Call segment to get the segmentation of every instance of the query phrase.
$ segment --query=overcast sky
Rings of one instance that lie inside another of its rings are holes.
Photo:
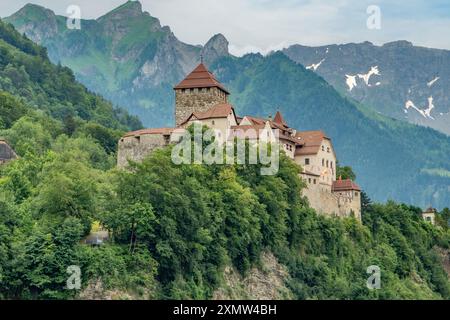
[[[163,25],[169,25],[179,39],[190,44],[203,44],[216,33],[222,33],[229,39],[231,52],[238,55],[258,51],[264,53],[296,43],[306,45],[324,45],[338,43],[371,41],[376,44],[397,40],[408,40],[417,45],[439,48],[450,49],[450,0],[381,0],[377,1],[357,0],[141,0],[145,11],[158,18]],[[81,9],[83,18],[96,18],[125,2],[124,0],[0,0],[0,16],[5,17],[17,11],[28,2],[42,5],[60,14],[65,14],[68,5],[78,5]],[[378,5],[381,13],[381,29],[368,29],[367,24],[368,15],[367,8],[372,5]]]

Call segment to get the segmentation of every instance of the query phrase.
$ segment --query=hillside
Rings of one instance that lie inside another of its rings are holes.
[[[397,41],[378,46],[369,42],[313,47],[294,45],[282,51],[293,60],[316,72],[339,91],[385,115],[436,129],[450,135],[450,78],[448,74],[450,70],[450,51],[415,46],[411,43],[406,41]]]
[[[202,52],[209,67],[232,92],[232,99],[239,115],[251,114],[263,116],[273,115],[277,109],[282,110],[291,126],[300,130],[323,129],[333,139],[341,164],[353,166],[363,187],[377,202],[392,199],[425,207],[432,205],[441,209],[450,203],[450,192],[448,188],[450,176],[450,164],[447,157],[450,152],[450,138],[433,130],[408,124],[385,117],[339,93],[311,70],[306,70],[302,65],[294,63],[282,54],[278,53],[265,57],[258,55],[249,55],[239,58],[229,55],[226,39],[220,35],[213,37],[205,47],[190,46],[177,40],[168,27],[161,27],[157,19],[143,12],[139,2],[129,2],[96,20],[82,22],[82,30],[69,30],[57,22],[65,19],[40,6],[28,5],[7,19],[20,30],[48,48],[53,61],[59,61],[75,70],[76,77],[90,88],[108,97],[134,114],[138,114],[147,127],[171,126],[173,122],[173,85],[182,79],[194,66]]]
[[[299,168],[285,156],[281,156],[280,167],[277,176],[260,176],[259,167],[238,165],[209,166],[173,165],[170,147],[157,152],[129,172],[115,170],[115,144],[126,125],[106,101],[89,93],[69,76],[69,70],[49,64],[44,50],[0,22],[2,57],[1,71],[3,83],[9,83],[9,92],[0,91],[0,136],[6,136],[21,158],[0,167],[0,299],[208,299],[213,298],[334,299],[450,299],[450,285],[442,264],[442,257],[450,247],[450,232],[445,222],[449,215],[443,212],[439,227],[434,227],[423,221],[418,208],[392,203],[380,205],[364,201],[363,224],[352,218],[340,219],[318,216],[301,196],[303,182],[298,178]],[[380,266],[382,273],[382,288],[375,291],[366,289],[367,267],[374,264]],[[101,224],[112,236],[99,247],[86,246],[82,241],[92,231],[98,230]],[[69,266],[79,266],[81,274],[79,289],[71,290],[67,286],[71,277],[67,271]],[[24,81],[13,81],[4,74],[8,67],[8,76],[21,69]],[[71,104],[72,95],[89,105]],[[32,69],[41,75],[39,79],[33,79]],[[30,92],[24,99],[16,93]],[[267,287],[267,278],[274,284]]]

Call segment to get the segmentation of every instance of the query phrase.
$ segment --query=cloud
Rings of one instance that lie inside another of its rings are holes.
[[[205,44],[215,33],[223,33],[230,42],[230,51],[238,55],[256,51],[265,53],[297,43],[312,46],[340,43],[370,41],[378,44],[401,39],[408,40],[417,45],[450,49],[450,38],[447,33],[450,28],[450,2],[446,0],[412,0],[408,1],[378,0],[376,4],[381,8],[381,30],[369,30],[366,25],[368,15],[366,11],[368,6],[374,4],[373,0],[226,0],[142,0],[143,8],[159,19],[163,25],[169,25],[177,37],[182,41],[193,44]],[[96,18],[121,4],[126,0],[28,0],[49,8],[60,14],[64,14],[68,5],[77,4],[81,7],[83,18]],[[16,0],[2,0],[0,4],[0,16],[7,16],[16,11],[28,1]]]

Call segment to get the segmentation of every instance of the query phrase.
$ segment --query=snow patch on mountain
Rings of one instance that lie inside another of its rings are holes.
[[[352,89],[356,87],[357,87],[357,78],[362,79],[365,84],[369,87],[373,86],[374,85],[370,84],[370,80],[372,76],[380,76],[380,72],[378,66],[372,66],[370,70],[365,74],[361,74],[351,75],[346,74],[346,83],[350,91],[354,90]],[[380,83],[379,81],[375,83],[375,86],[381,86],[381,81]]]
[[[434,79],[427,83],[427,86],[430,87],[437,81],[441,78],[439,77],[435,77]]]
[[[349,91],[352,91],[353,88],[357,86],[356,77],[356,75],[347,75],[346,73],[346,83],[349,88]]]
[[[320,66],[326,59],[322,59],[321,61],[316,64],[311,64],[311,65],[306,67],[306,69],[310,70],[311,68],[314,71],[316,71]]]
[[[378,67],[379,66],[373,66],[369,72],[365,74],[358,74],[358,77],[361,79],[363,79],[367,86],[371,86],[369,82],[371,77],[374,75],[380,75],[380,73]]]
[[[406,114],[410,108],[414,109],[415,110],[419,113],[425,118],[429,118],[430,119],[435,120],[434,117],[431,116],[431,112],[435,107],[433,103],[433,98],[431,95],[428,99],[428,107],[425,109],[421,109],[415,106],[415,104],[410,100],[408,100],[405,104],[405,108],[404,110]]]

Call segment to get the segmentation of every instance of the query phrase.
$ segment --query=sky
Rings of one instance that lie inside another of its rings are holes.
[[[450,0],[444,0],[327,0],[141,0],[144,10],[160,20],[162,25],[168,25],[180,40],[190,44],[205,44],[214,34],[221,33],[229,40],[231,53],[239,56],[249,52],[257,52],[266,53],[295,44],[314,46],[369,41],[379,45],[390,41],[407,40],[417,45],[450,50]],[[54,11],[58,14],[66,15],[67,8],[71,5],[79,5],[83,19],[94,19],[122,4],[126,0],[0,0],[0,17],[9,16],[29,2],[41,5]]]

